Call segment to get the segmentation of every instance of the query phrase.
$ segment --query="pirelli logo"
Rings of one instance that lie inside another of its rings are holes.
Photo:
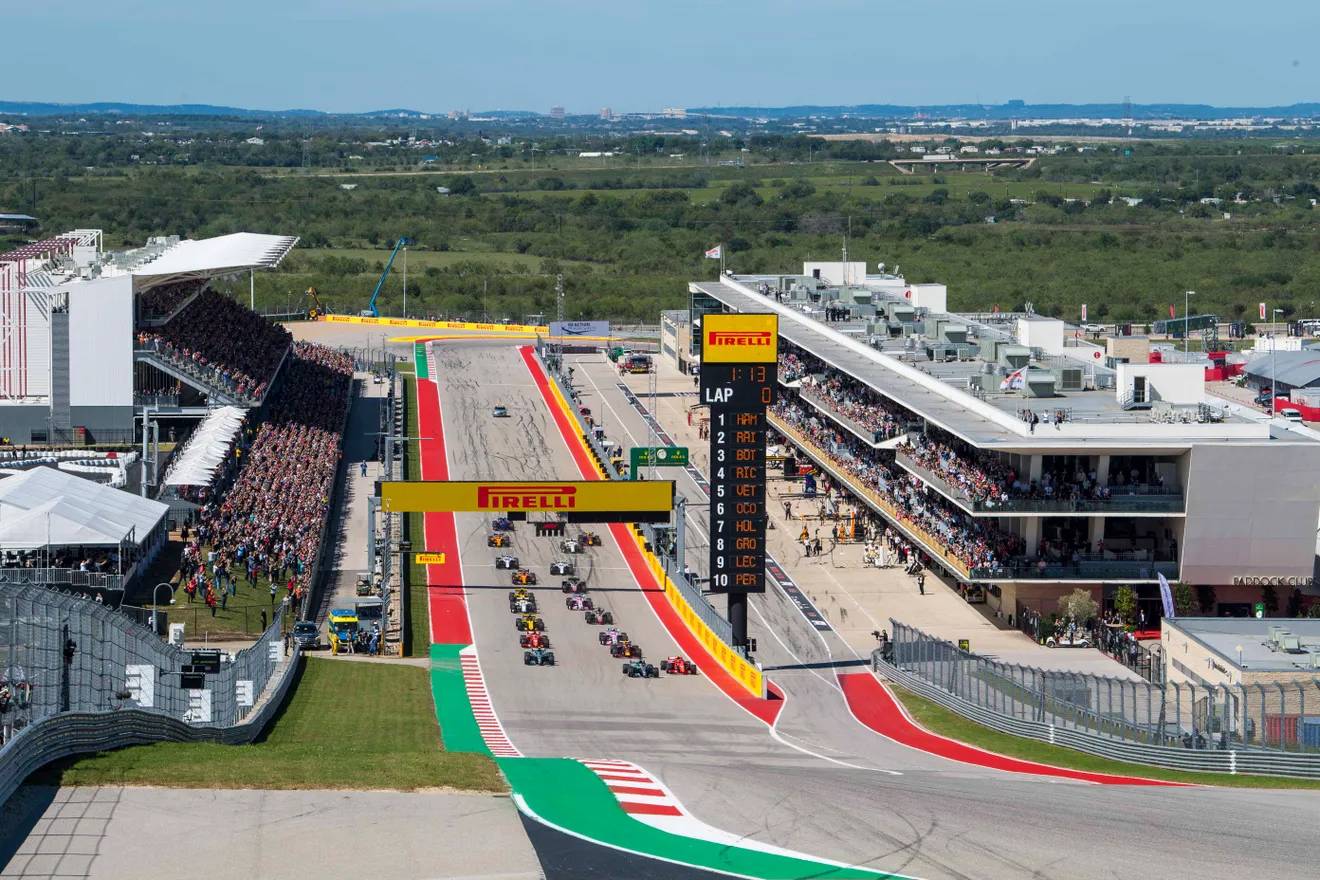
[[[672,481],[527,481],[388,481],[377,484],[383,510],[399,513],[438,512],[527,513],[560,513],[579,518],[584,514],[599,515],[597,521],[651,521],[668,517],[674,503],[674,485]]]
[[[572,485],[550,485],[535,483],[516,484],[480,485],[477,490],[477,505],[480,510],[497,511],[515,511],[570,510],[576,507],[577,488]]]
[[[718,363],[774,363],[777,359],[777,316],[772,314],[708,314],[703,319],[703,335],[702,356],[703,362]]]

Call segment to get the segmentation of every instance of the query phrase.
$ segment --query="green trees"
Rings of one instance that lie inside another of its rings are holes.
[[[1138,613],[1138,595],[1130,586],[1123,585],[1114,594],[1114,610],[1122,622],[1129,627],[1135,625]]]

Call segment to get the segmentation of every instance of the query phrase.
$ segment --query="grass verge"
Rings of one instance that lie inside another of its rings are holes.
[[[494,762],[484,755],[445,752],[432,706],[428,670],[416,666],[310,657],[287,705],[256,744],[235,746],[207,743],[164,743],[136,746],[74,759],[41,770],[32,781],[66,785],[145,785],[187,788],[336,789],[398,789],[447,788],[497,792],[508,790]]]
[[[1184,783],[1251,788],[1294,789],[1320,789],[1320,780],[1251,775],[1234,775],[1218,773],[1181,771],[1117,761],[1030,739],[1002,733],[969,720],[923,697],[892,683],[887,684],[917,722],[933,732],[982,749],[1017,758],[1082,771],[1144,777]]]

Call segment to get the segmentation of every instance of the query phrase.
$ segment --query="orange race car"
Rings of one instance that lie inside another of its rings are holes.
[[[512,584],[516,586],[531,586],[537,584],[537,575],[528,569],[521,568],[513,572],[512,577]]]
[[[511,546],[511,538],[507,533],[499,532],[488,533],[487,542],[488,547],[497,547],[501,548]]]

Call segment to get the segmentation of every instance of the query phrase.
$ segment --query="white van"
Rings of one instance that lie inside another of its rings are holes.
[[[1303,424],[1303,419],[1301,413],[1296,409],[1288,408],[1279,410],[1279,415],[1284,419],[1290,422],[1298,424]]]

